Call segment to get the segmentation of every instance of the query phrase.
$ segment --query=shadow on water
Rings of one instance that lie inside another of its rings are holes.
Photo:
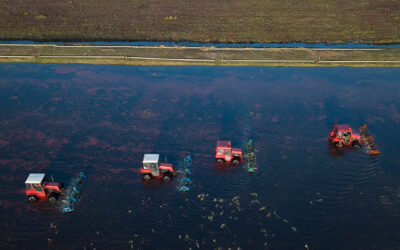
[[[395,172],[397,129],[399,123],[400,71],[396,69],[360,69],[338,68],[333,69],[198,67],[128,67],[116,66],[5,64],[0,70],[0,101],[13,109],[0,108],[0,227],[0,248],[76,248],[191,249],[228,248],[279,249],[364,248],[373,241],[392,247],[399,243],[396,237],[388,238],[388,228],[399,229],[398,214],[394,213],[397,182],[386,171]],[[44,172],[54,175],[57,181],[68,180],[83,170],[87,176],[87,180],[74,213],[62,214],[59,208],[43,203],[32,205],[25,202],[23,184],[29,172]],[[177,192],[177,177],[169,183],[158,182],[143,183],[138,170],[144,153],[160,153],[163,160],[173,164],[177,170],[183,170],[183,159],[189,154],[193,157],[192,188],[187,192]],[[362,150],[347,149],[339,153],[330,151],[326,138],[334,121],[360,126],[366,122],[375,137],[382,153],[379,157],[371,157]],[[246,164],[216,166],[214,157],[216,140],[231,140],[233,147],[243,147],[252,138],[257,151],[257,171],[250,176]],[[380,217],[375,219],[371,211],[381,211]],[[382,194],[382,190],[391,190],[392,194]],[[387,225],[381,225],[382,220],[389,221]]]

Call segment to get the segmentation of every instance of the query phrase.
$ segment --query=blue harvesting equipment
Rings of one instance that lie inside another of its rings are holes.
[[[67,193],[67,197],[63,210],[64,213],[71,212],[73,211],[76,203],[79,197],[79,195],[83,187],[86,177],[84,173],[82,171],[77,178],[73,180],[70,186],[66,193]]]
[[[183,191],[181,192],[187,191],[190,189],[192,182],[191,178],[192,172],[192,159],[189,154],[184,160],[184,166],[183,175],[180,180],[179,182],[178,191]]]
[[[248,143],[246,145],[246,152],[244,156],[247,162],[247,165],[248,171],[250,174],[255,172],[257,169],[256,154],[256,150],[254,146],[253,145],[253,141],[251,138]]]

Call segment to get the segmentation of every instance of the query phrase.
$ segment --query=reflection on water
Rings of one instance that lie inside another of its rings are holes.
[[[293,249],[394,248],[400,244],[396,233],[400,229],[399,214],[398,149],[400,114],[400,70],[383,68],[352,69],[348,68],[150,67],[66,65],[4,64],[0,66],[0,215],[1,221],[0,248],[116,248],[151,249],[156,247],[172,249],[195,248]],[[45,172],[54,176],[56,180],[66,182],[81,171],[87,173],[87,181],[75,212],[63,215],[59,210],[44,203],[32,205],[25,201],[23,184],[29,172]],[[176,191],[176,179],[169,183],[143,183],[138,173],[143,153],[159,153],[178,169],[183,168],[183,160],[189,153],[193,159],[192,189],[184,193]],[[382,154],[372,158],[362,150],[348,150],[342,154],[332,153],[325,139],[335,121],[352,124],[355,129],[367,122]],[[257,149],[258,172],[249,176],[245,164],[223,168],[214,166],[214,148],[217,140],[231,140],[233,145],[244,145],[252,137]]]

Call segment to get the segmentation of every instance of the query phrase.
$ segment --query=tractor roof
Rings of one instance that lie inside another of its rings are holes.
[[[231,142],[229,141],[217,141],[217,147],[231,147]]]
[[[350,125],[348,124],[339,124],[341,125],[336,125],[339,131],[340,130],[347,130],[351,129]]]
[[[30,173],[26,181],[24,182],[27,183],[41,183],[43,180],[45,176],[45,174],[43,173]]]
[[[158,163],[159,161],[159,154],[144,154],[143,163]]]

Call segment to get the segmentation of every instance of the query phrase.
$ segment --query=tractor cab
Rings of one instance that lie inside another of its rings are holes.
[[[160,163],[159,156],[159,154],[144,154],[143,162],[143,166],[140,171],[144,180],[147,181],[151,180],[153,178],[161,178],[166,182],[170,180],[171,176],[176,175],[172,164],[164,163]]]
[[[344,146],[351,146],[355,148],[359,148],[360,146],[361,135],[358,133],[354,132],[350,126],[350,125],[346,124],[338,125],[335,124],[331,131],[329,135],[329,141],[335,146],[340,148]]]
[[[156,177],[160,175],[160,171],[159,166],[160,165],[159,158],[159,154],[145,154],[143,160],[143,169],[145,169],[150,170],[151,174]]]
[[[242,155],[242,150],[239,148],[232,148],[231,146],[231,142],[229,141],[217,141],[216,152],[215,158],[217,163],[231,163],[238,164],[243,160]]]
[[[35,202],[39,199],[46,199],[52,203],[56,202],[63,188],[63,184],[54,182],[48,182],[46,177],[44,173],[31,173],[28,177],[25,182],[26,189],[25,191],[27,198],[29,202]]]

